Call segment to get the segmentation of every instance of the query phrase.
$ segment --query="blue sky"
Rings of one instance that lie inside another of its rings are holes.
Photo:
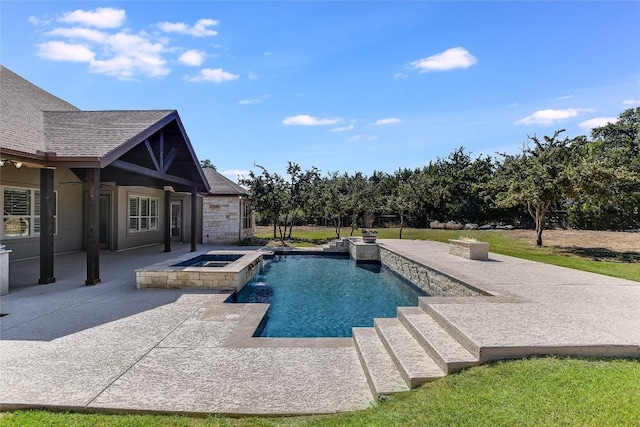
[[[76,1],[1,1],[1,63],[33,83],[85,110],[124,109],[177,109],[199,159],[209,159],[231,179],[259,164],[282,174],[289,159],[306,169],[316,165],[322,172],[374,172],[419,167],[462,146],[474,155],[517,152],[529,135],[548,135],[565,127],[568,136],[588,135],[591,127],[616,118],[623,110],[640,105],[640,2],[498,2],[372,1],[344,2]]]

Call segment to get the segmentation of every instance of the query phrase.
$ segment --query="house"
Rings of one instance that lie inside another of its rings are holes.
[[[248,191],[219,173],[213,168],[202,168],[210,187],[209,193],[203,197],[202,228],[202,235],[203,243],[235,243],[254,236],[254,216]]]
[[[99,267],[100,249],[117,250],[164,242],[164,251],[171,251],[171,241],[190,242],[192,251],[196,251],[196,242],[201,240],[201,194],[207,194],[210,189],[177,111],[172,110],[102,111],[84,111],[34,85],[8,69],[0,65],[0,206],[2,213],[0,241],[11,253],[11,259],[39,257],[40,269],[40,283],[54,283],[54,254],[73,251],[87,251],[87,284],[100,283]]]

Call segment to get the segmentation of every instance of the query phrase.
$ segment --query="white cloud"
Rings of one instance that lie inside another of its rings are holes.
[[[393,124],[401,122],[401,120],[397,118],[393,117],[389,118],[381,119],[375,121],[375,122],[372,124],[377,126],[384,125]]]
[[[231,81],[239,78],[239,76],[226,71],[220,68],[213,69],[209,68],[201,69],[200,73],[194,77],[188,78],[189,81],[197,82],[204,81],[217,83],[221,83],[227,81]]]
[[[122,79],[129,79],[139,74],[155,77],[168,75],[171,71],[166,65],[167,61],[161,55],[167,50],[163,44],[151,41],[143,32],[138,35],[124,32],[119,32],[108,36],[103,45],[105,58],[92,61],[90,65],[92,71],[109,75]]]
[[[404,73],[396,73],[393,78],[396,79],[404,79],[408,78],[408,75]]]
[[[255,73],[249,72],[247,75],[250,80],[254,80],[258,79],[258,75]]]
[[[134,79],[140,76],[153,77],[161,77],[172,73],[169,64],[179,63],[184,65],[201,67],[209,55],[203,51],[170,45],[172,39],[165,34],[158,33],[150,34],[146,32],[120,28],[125,23],[126,15],[125,10],[113,8],[97,8],[93,10],[76,10],[58,15],[57,21],[68,25],[60,25],[43,34],[52,40],[36,45],[38,55],[49,60],[87,63],[90,72],[104,74],[124,80]],[[180,23],[163,23],[166,31],[179,32],[199,37],[218,34],[211,28],[219,23],[211,19],[200,19],[192,26]],[[219,69],[205,69],[191,80],[222,82],[240,77]],[[28,21],[38,26],[51,22],[31,16]]]
[[[618,119],[617,117],[598,117],[600,118],[595,118],[587,120],[578,124],[579,127],[586,130],[590,130],[596,127],[604,126],[609,123],[616,123]]]
[[[30,23],[37,26],[45,26],[51,23],[51,19],[41,19],[37,17],[33,16],[29,16],[27,20]]]
[[[240,100],[239,103],[241,105],[245,105],[256,104],[261,103],[268,99],[270,96],[268,93],[257,98]]]
[[[218,32],[209,28],[210,27],[219,25],[219,21],[211,19],[199,19],[193,27],[181,22],[176,23],[166,22],[162,22],[155,25],[162,31],[168,33],[174,33],[190,35],[197,37],[214,36],[218,34]]]
[[[49,60],[58,61],[81,62],[92,62],[96,54],[84,45],[68,43],[60,41],[50,41],[37,45],[38,50],[37,55]]]
[[[263,56],[272,56],[273,54],[273,52],[269,51],[267,51],[263,53]]]
[[[432,71],[442,71],[460,68],[468,68],[477,63],[477,59],[465,49],[461,47],[455,47],[432,56],[414,61],[409,64],[410,68],[417,69],[420,73],[424,73]]]
[[[67,23],[78,23],[87,26],[91,26],[99,28],[117,28],[123,25],[126,18],[126,14],[124,10],[111,8],[98,8],[92,11],[77,10],[65,13],[59,18],[59,21]]]
[[[347,140],[349,141],[347,142],[361,142],[368,141],[377,140],[379,137],[375,135],[356,135]]]
[[[640,105],[640,100],[636,100],[632,99],[633,100],[625,100],[621,103],[624,105],[632,105],[632,106],[636,105]]]
[[[295,116],[288,117],[283,120],[283,125],[313,126],[317,126],[330,125],[338,123],[342,120],[340,119],[320,119],[312,116],[306,115],[297,115]]]
[[[205,56],[205,52],[198,50],[192,49],[194,50],[188,50],[181,54],[178,60],[182,64],[190,66],[200,66],[204,62]]]
[[[533,114],[515,122],[514,124],[521,124],[525,125],[536,124],[550,125],[563,120],[577,116],[582,111],[591,111],[588,109],[567,109],[563,110],[549,109],[534,112]]]
[[[350,131],[354,129],[355,128],[354,124],[350,124],[346,126],[336,127],[329,130],[331,132],[341,132]]]
[[[88,41],[99,43],[103,43],[108,39],[109,33],[102,31],[93,29],[85,28],[74,27],[72,28],[56,28],[47,33],[48,35],[55,36],[59,36],[71,39],[82,39]]]
[[[574,98],[574,95],[567,95],[559,97],[556,99],[561,100],[565,100],[569,99]]]

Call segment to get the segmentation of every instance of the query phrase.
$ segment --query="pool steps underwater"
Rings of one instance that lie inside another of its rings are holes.
[[[395,393],[409,390],[462,369],[479,364],[479,347],[441,316],[432,316],[423,309],[428,305],[424,298],[420,298],[421,307],[398,307],[398,318],[385,318],[375,319],[373,328],[353,328],[353,340],[372,392],[376,398],[383,399]],[[463,337],[462,341],[453,337]]]

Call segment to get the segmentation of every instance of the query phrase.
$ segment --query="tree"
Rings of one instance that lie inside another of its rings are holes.
[[[520,155],[503,154],[504,160],[499,166],[493,178],[485,187],[497,206],[502,207],[509,207],[519,204],[526,204],[528,212],[534,220],[536,231],[536,246],[542,246],[542,235],[545,225],[545,215],[552,204],[574,194],[575,190],[574,183],[571,178],[574,168],[572,164],[572,140],[566,138],[561,140],[557,137],[565,130],[555,131],[552,137],[544,136],[542,141],[535,136],[528,137],[528,141],[534,143],[532,148],[526,147]]]
[[[620,114],[618,120],[592,130],[592,140],[582,139],[580,146],[580,167],[576,169],[575,178],[582,196],[579,202],[570,207],[569,213],[572,221],[577,222],[581,227],[607,229],[627,229],[640,227],[640,145],[640,108],[626,110]]]
[[[212,163],[210,159],[205,159],[200,162],[202,168],[210,168],[214,170],[217,170],[216,166]]]
[[[333,172],[321,180],[320,185],[319,193],[323,211],[325,218],[331,223],[335,230],[337,239],[340,239],[340,235],[342,223],[342,218],[347,212],[348,205],[347,200],[346,179],[337,172]]]
[[[271,219],[273,227],[273,239],[277,237],[276,233],[277,229],[278,220],[287,203],[287,199],[288,195],[285,181],[281,176],[276,173],[269,173],[263,166],[254,165],[261,170],[261,174],[257,175],[252,171],[249,172],[249,177],[240,180],[240,184],[246,186],[250,191],[254,207],[264,216]]]

